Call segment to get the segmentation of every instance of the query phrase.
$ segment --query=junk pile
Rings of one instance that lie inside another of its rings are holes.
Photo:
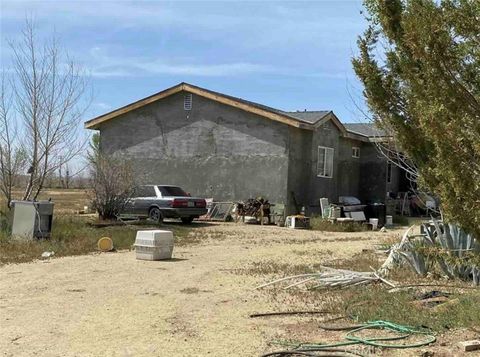
[[[212,199],[206,199],[208,212],[205,215],[200,217],[199,220],[210,221],[220,221],[229,222],[233,220],[232,215],[235,207],[235,203],[231,202],[217,202]]]
[[[243,222],[251,223],[255,223],[259,222],[263,225],[266,217],[269,225],[271,224],[271,220],[270,216],[271,212],[271,205],[268,200],[261,197],[256,198],[251,198],[243,202],[237,202],[236,205],[237,222],[240,217]]]

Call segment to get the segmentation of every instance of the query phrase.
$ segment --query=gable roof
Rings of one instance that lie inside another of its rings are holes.
[[[124,114],[179,92],[184,91],[191,93],[231,106],[277,121],[296,127],[304,129],[310,129],[310,123],[290,115],[283,111],[260,104],[206,89],[183,82],[179,84],[152,95],[87,121],[84,124],[86,129],[98,129],[99,125],[107,121]]]
[[[129,112],[172,95],[184,91],[191,93],[231,106],[262,116],[266,118],[299,128],[309,130],[314,130],[319,125],[331,120],[336,127],[341,131],[343,135],[360,140],[368,141],[368,137],[360,133],[348,131],[332,111],[300,111],[292,112],[284,111],[261,104],[236,97],[231,96],[182,82],[182,83],[159,92],[102,115],[96,117],[84,123],[86,129],[98,129],[101,124]]]

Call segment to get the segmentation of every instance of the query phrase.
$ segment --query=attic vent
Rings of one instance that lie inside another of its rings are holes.
[[[192,109],[192,94],[190,93],[186,93],[184,96],[184,110],[186,110],[188,111]]]

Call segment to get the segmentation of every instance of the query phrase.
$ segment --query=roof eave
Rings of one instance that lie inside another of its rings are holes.
[[[370,142],[374,143],[375,142],[383,142],[388,140],[392,137],[390,136],[368,136],[366,135],[352,130],[346,129],[347,133],[347,137],[356,139],[357,138],[362,141]]]
[[[164,90],[148,97],[144,98],[132,103],[117,109],[105,114],[99,116],[85,122],[84,125],[85,129],[98,130],[99,129],[99,125],[105,122],[118,116],[126,113],[161,99],[182,91],[185,85],[182,81],[182,83]]]
[[[266,118],[292,126],[298,128],[308,130],[314,130],[312,125],[295,119],[289,116],[280,114],[275,112],[253,106],[223,95],[205,90],[199,87],[193,86],[183,82],[175,86],[115,110],[92,119],[84,123],[85,129],[98,130],[100,125],[107,121],[141,107],[179,92],[185,91],[210,99],[223,104],[238,108],[245,111],[253,113]]]

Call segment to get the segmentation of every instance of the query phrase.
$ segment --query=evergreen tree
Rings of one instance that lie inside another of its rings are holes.
[[[365,0],[364,4],[367,11],[368,28],[358,41],[360,54],[352,60],[354,69],[364,86],[364,95],[375,122],[378,126],[390,129],[404,151],[415,164],[419,172],[421,185],[440,197],[445,218],[460,225],[480,238],[480,0]]]

